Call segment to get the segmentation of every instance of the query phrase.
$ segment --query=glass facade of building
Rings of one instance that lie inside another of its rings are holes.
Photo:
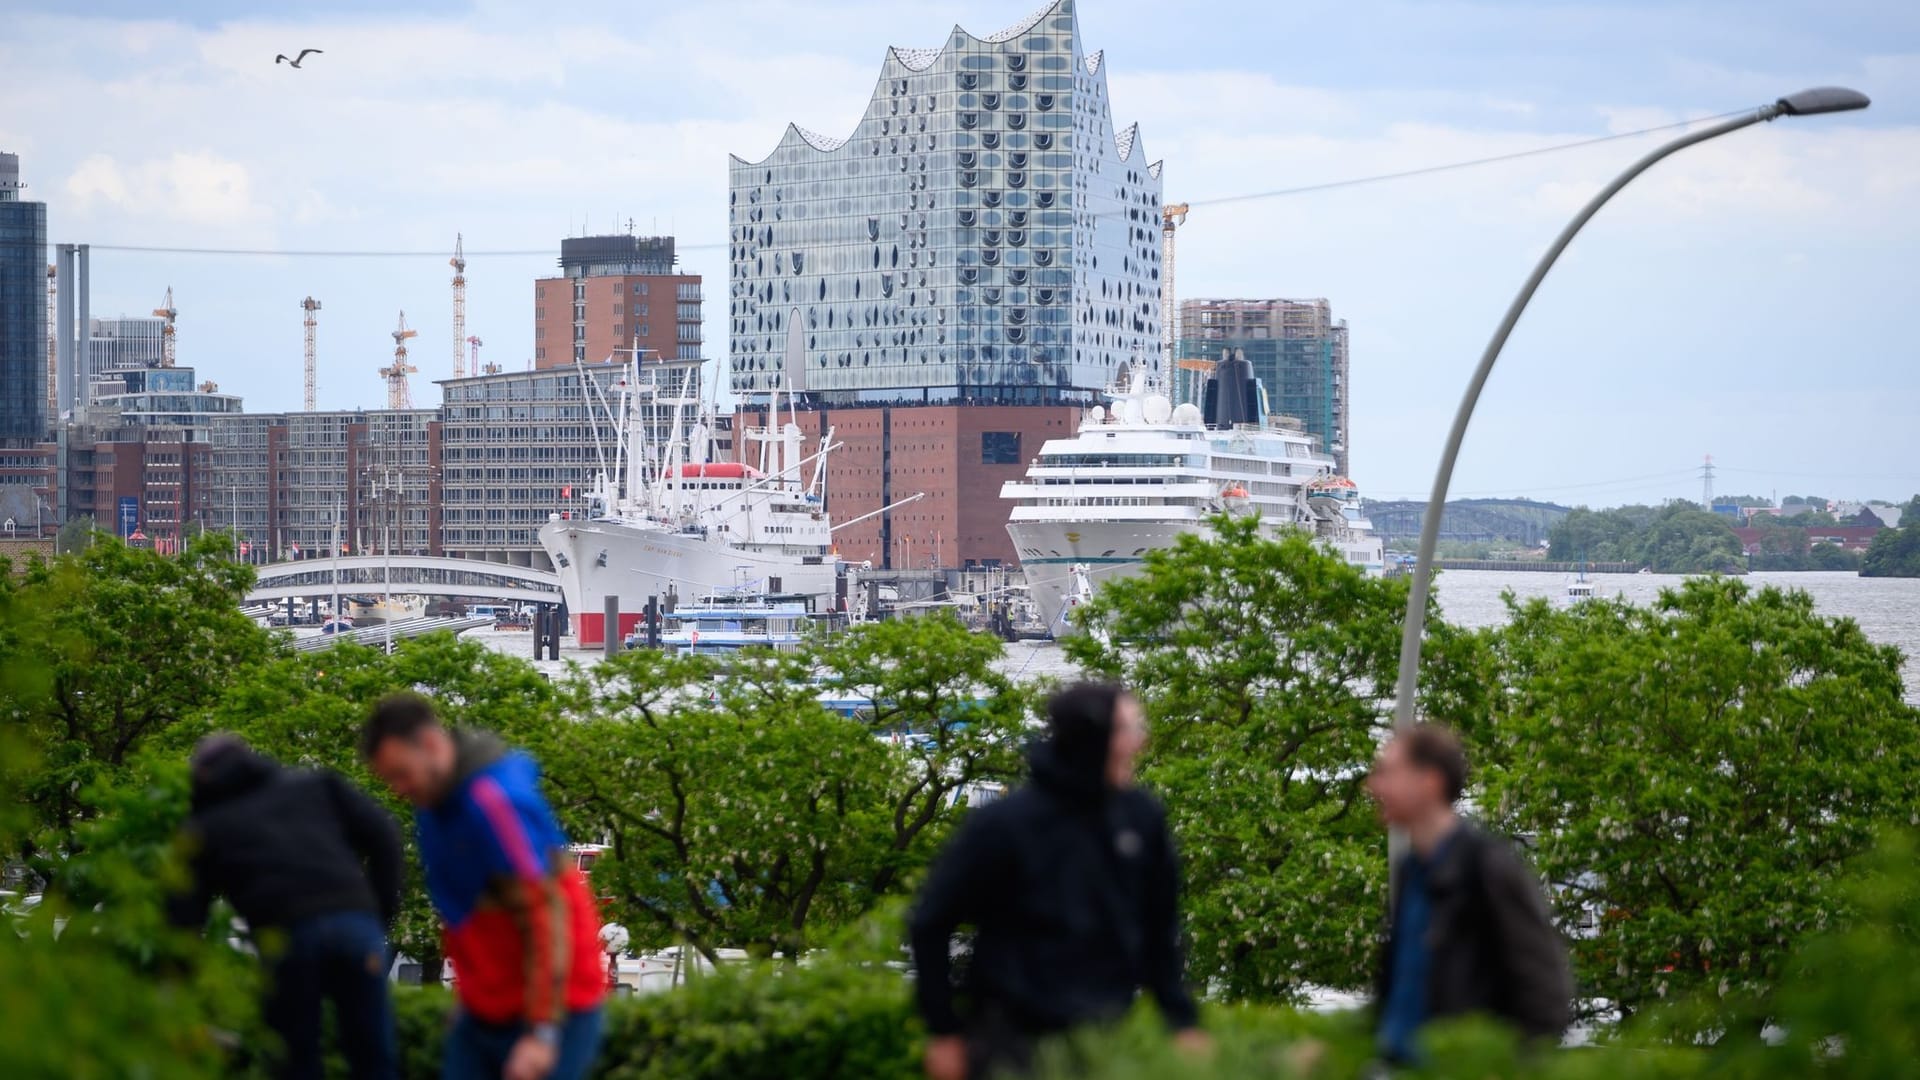
[[[20,201],[18,156],[0,153],[0,441],[18,444],[43,441],[51,432],[48,412],[46,296],[47,276],[47,232],[45,203]]]
[[[1160,366],[1160,164],[1149,164],[1136,128],[1114,129],[1101,53],[1083,53],[1072,0],[1057,0],[1020,24],[982,39],[957,28],[940,49],[890,49],[869,107],[850,138],[833,140],[792,126],[764,161],[731,160],[729,320],[733,389],[763,393],[782,382],[826,402],[938,401],[1042,404],[1091,400],[1133,358]]]
[[[131,369],[158,367],[162,363],[164,319],[142,316],[108,318],[94,318],[90,320],[88,347],[87,377],[94,380],[110,377],[113,372]]]

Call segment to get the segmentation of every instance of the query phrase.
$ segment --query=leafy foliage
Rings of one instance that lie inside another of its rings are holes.
[[[1558,611],[1542,601],[1513,606],[1511,625],[1487,633],[1505,687],[1480,741],[1484,805],[1499,827],[1534,839],[1534,861],[1553,883],[1559,915],[1572,933],[1577,970],[1585,991],[1632,1013],[1691,989],[1762,994],[1779,978],[1787,951],[1799,937],[1835,923],[1846,911],[1830,887],[1845,860],[1866,848],[1879,825],[1906,821],[1920,797],[1920,714],[1903,702],[1898,649],[1871,644],[1852,620],[1822,618],[1805,593],[1750,589],[1736,580],[1699,578],[1644,608],[1611,601]]]
[[[1866,577],[1920,577],[1920,512],[1920,496],[1916,496],[1904,509],[1899,528],[1881,530],[1876,536],[1861,562],[1860,573]]]
[[[1356,988],[1367,980],[1384,899],[1386,844],[1361,787],[1380,735],[1388,726],[1407,583],[1368,577],[1297,531],[1264,541],[1254,517],[1215,517],[1212,538],[1185,534],[1172,549],[1150,553],[1142,574],[1108,583],[1079,613],[1081,633],[1067,640],[1067,651],[1087,669],[1137,688],[1154,726],[1142,778],[1164,796],[1185,866],[1192,975],[1236,998],[1294,998],[1307,983]],[[1427,663],[1429,707],[1455,716],[1471,687],[1443,684],[1453,669],[1454,635],[1437,621]]]
[[[99,812],[93,797],[130,775],[131,761],[149,740],[215,700],[242,674],[263,660],[273,648],[271,637],[238,611],[238,602],[254,579],[251,568],[228,561],[229,539],[216,533],[196,538],[176,557],[130,548],[101,533],[84,551],[30,564],[22,581],[5,589],[5,619],[0,621],[0,666],[10,673],[0,691],[0,717],[14,745],[38,764],[9,789],[24,807],[29,819],[3,857],[23,859],[44,877],[52,857],[79,848],[79,827]]]
[[[863,627],[797,654],[742,654],[721,680],[712,662],[636,650],[583,674],[567,721],[533,744],[545,759],[559,806],[582,838],[600,838],[613,850],[595,866],[595,882],[641,944],[658,947],[685,939],[710,957],[727,945],[794,957],[808,949],[814,928],[843,926],[907,884],[961,809],[954,798],[974,783],[1007,781],[1017,775],[1026,699],[992,668],[1001,646],[945,615]],[[852,721],[824,707],[811,677],[817,669],[829,687],[872,702]]]
[[[1638,563],[1660,573],[1700,573],[1737,571],[1745,566],[1744,549],[1726,518],[1699,509],[1696,504],[1677,500],[1662,507],[1629,506],[1606,510],[1576,509],[1559,522],[1550,533],[1548,558],[1555,560]]]

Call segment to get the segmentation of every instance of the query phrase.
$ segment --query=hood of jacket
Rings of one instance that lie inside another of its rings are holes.
[[[1060,796],[1076,801],[1096,802],[1104,798],[1110,790],[1106,777],[1116,708],[1122,693],[1117,688],[1098,684],[1082,684],[1055,695],[1048,703],[1048,736],[1029,751],[1030,772],[1036,784]]]
[[[282,770],[278,764],[236,741],[214,748],[196,761],[193,767],[191,805],[196,810],[211,808],[264,786],[275,778]]]
[[[469,780],[477,774],[499,765],[506,776],[527,785],[537,784],[539,768],[528,755],[513,751],[505,742],[491,732],[473,729],[457,728],[450,731],[456,747],[455,763],[452,778],[440,804],[445,805],[454,794],[464,790]]]

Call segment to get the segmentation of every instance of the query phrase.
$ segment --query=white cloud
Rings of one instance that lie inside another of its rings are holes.
[[[103,203],[126,212],[188,225],[225,227],[265,221],[272,210],[255,199],[250,171],[243,163],[202,152],[177,152],[162,158],[147,159],[124,167],[112,156],[97,153],[82,161],[66,181],[65,191],[83,214]]]

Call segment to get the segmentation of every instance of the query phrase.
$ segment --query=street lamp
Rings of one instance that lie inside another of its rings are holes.
[[[1451,475],[1477,400],[1509,335],[1543,279],[1579,231],[1615,195],[1654,164],[1679,151],[1751,125],[1783,116],[1804,116],[1865,109],[1871,101],[1864,93],[1842,87],[1818,87],[1795,93],[1770,104],[1672,140],[1636,161],[1588,202],[1550,245],[1512,302],[1496,330],[1470,380],[1450,430],[1423,519],[1417,557],[1408,599],[1396,690],[1396,726],[1410,726],[1415,720],[1417,678],[1433,559]]]

